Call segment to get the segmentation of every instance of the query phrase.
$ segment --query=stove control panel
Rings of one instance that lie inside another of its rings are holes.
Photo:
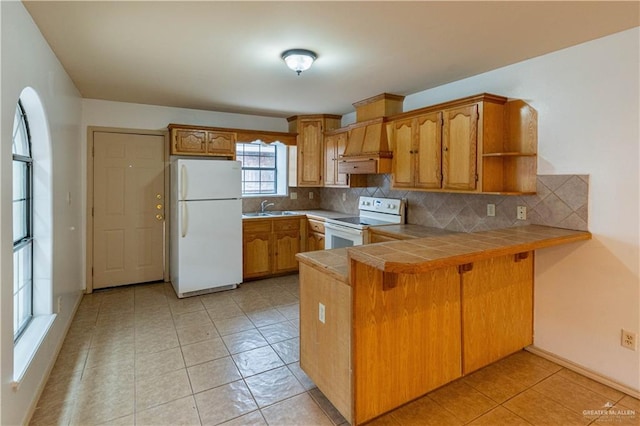
[[[361,196],[359,200],[359,209],[362,211],[378,212],[387,214],[400,215],[404,216],[405,201],[400,199],[377,198]]]

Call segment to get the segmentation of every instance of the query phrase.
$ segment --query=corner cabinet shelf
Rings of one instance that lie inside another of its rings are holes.
[[[487,140],[483,147],[480,167],[482,171],[482,192],[509,195],[536,194],[537,166],[537,111],[521,100],[511,100],[504,105],[504,125],[502,142],[499,138]]]

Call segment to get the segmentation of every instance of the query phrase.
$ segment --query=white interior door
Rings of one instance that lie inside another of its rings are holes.
[[[164,240],[165,186],[164,137],[159,135],[130,134],[105,132],[94,132],[93,196],[94,200],[93,219],[93,289],[129,284],[162,280],[164,273]]]

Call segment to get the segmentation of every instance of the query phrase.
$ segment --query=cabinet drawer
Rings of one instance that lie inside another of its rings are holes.
[[[274,231],[288,231],[295,230],[300,231],[300,219],[285,219],[283,220],[274,220]]]
[[[340,161],[338,164],[338,173],[354,174],[373,173],[377,173],[377,163],[375,159],[370,160],[354,161]]]
[[[246,233],[269,232],[271,232],[271,220],[264,220],[248,219],[243,221],[243,232]]]
[[[309,221],[308,219],[308,227],[310,232],[322,233],[324,235],[325,231],[324,223],[320,221],[310,219]]]

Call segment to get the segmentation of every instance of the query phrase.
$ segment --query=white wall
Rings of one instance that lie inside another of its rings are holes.
[[[0,425],[11,425],[23,423],[37,395],[43,380],[54,359],[55,352],[63,337],[73,307],[81,295],[83,286],[82,269],[81,234],[80,230],[82,216],[80,183],[84,176],[80,166],[81,130],[81,97],[21,3],[13,1],[1,1],[0,5],[2,50],[1,54],[0,137],[0,221],[0,338]],[[13,370],[12,288],[12,156],[11,147],[13,120],[17,101],[23,88],[31,86],[38,94],[43,104],[48,121],[52,152],[53,200],[53,269],[52,273],[53,301],[62,296],[63,311],[57,316],[51,329],[17,390],[12,390]],[[67,193],[71,193],[71,204],[67,203]]]
[[[636,28],[627,31],[429,90],[407,96],[404,103],[405,111],[483,92],[524,99],[537,109],[539,116],[539,174],[590,174],[589,230],[594,234],[590,242],[537,251],[536,256],[535,325],[534,345],[636,390],[640,390],[640,353],[620,347],[621,327],[640,333],[640,288],[639,173],[640,29]]]
[[[287,119],[270,117],[189,109],[118,102],[90,99],[83,99],[83,129],[87,126],[97,126],[155,130],[165,130],[168,124],[172,123],[209,126],[284,132],[288,131]]]

